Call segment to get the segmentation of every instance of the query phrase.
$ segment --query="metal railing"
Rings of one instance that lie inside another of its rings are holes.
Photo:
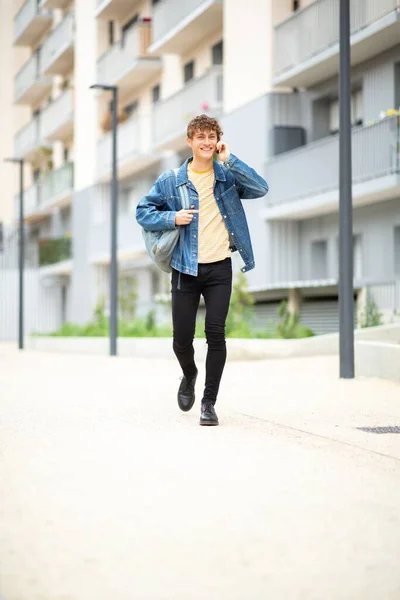
[[[278,76],[332,46],[339,43],[339,0],[316,0],[304,8],[294,13],[287,19],[275,26],[275,36],[274,67],[275,75]],[[400,9],[399,0],[381,0],[377,1],[355,0],[350,0],[351,30],[352,35],[390,13]]]
[[[205,3],[204,0],[164,0],[154,5],[153,10],[153,42],[156,43],[161,39],[181,21],[188,17],[192,13]],[[221,4],[221,0],[215,0],[215,4]]]
[[[54,201],[60,196],[69,192],[73,189],[74,176],[73,163],[65,163],[63,166],[47,174],[42,182],[41,191],[41,204],[45,205]]]
[[[119,42],[114,43],[110,49],[98,59],[97,66],[97,72],[98,80],[107,83],[113,84],[131,68],[137,59],[142,58],[148,58],[147,52],[151,39],[151,23],[141,23],[133,26],[123,37]]]
[[[400,278],[399,280],[380,284],[373,284],[367,285],[367,289],[378,306],[382,310],[390,312],[394,315],[399,314],[400,317]]]
[[[64,238],[49,239],[43,238],[39,240],[39,265],[44,266],[54,264],[64,260],[69,260],[72,256],[72,239],[69,237],[62,237]]]
[[[38,52],[33,54],[29,59],[18,72],[15,78],[15,85],[14,83],[15,91],[15,99],[18,100],[24,93],[28,89],[37,81],[40,75],[40,53]]]
[[[39,207],[40,203],[40,186],[39,182],[35,182],[28,188],[24,190],[24,211],[25,215],[29,215],[33,212]],[[14,196],[14,219],[17,220],[19,219],[19,213],[20,197],[19,193]]]
[[[15,155],[18,157],[23,157],[32,150],[40,146],[41,141],[40,128],[40,116],[35,116],[31,121],[16,134],[14,141],[15,151]]]
[[[133,118],[119,125],[118,130],[117,157],[118,163],[121,163],[130,157],[139,153],[141,144],[140,129],[138,118]],[[97,170],[100,175],[111,170],[111,152],[112,136],[110,131],[98,142],[97,151]]]
[[[72,119],[73,115],[73,93],[70,89],[65,91],[56,99],[43,110],[41,120],[41,136],[45,139],[49,136],[63,124]]]
[[[266,177],[270,184],[271,191],[267,198],[268,205],[276,205],[311,196],[337,189],[339,184],[339,135],[333,135],[277,156],[269,161],[266,166]],[[399,150],[400,130],[398,117],[390,117],[370,126],[354,128],[352,134],[352,167],[353,183],[358,183],[391,174],[400,172]]]
[[[72,191],[73,187],[73,163],[67,163],[61,167],[50,172],[24,190],[24,211],[26,217],[50,204],[59,197]],[[14,196],[14,218],[19,219],[19,205],[20,199],[19,193]]]
[[[38,4],[37,0],[26,0],[14,18],[14,40],[18,39],[32,20],[37,16],[46,17],[50,17],[51,15],[50,11],[41,9],[41,8]]]
[[[222,107],[223,95],[223,67],[214,67],[202,77],[193,80],[188,83],[179,91],[165,100],[161,101],[154,106],[154,114],[153,123],[154,139],[155,143],[161,143],[176,135],[185,134],[186,126],[189,119],[197,114],[206,113],[214,116],[218,115]]]
[[[41,66],[42,72],[47,70],[58,56],[74,42],[75,30],[74,12],[72,10],[49,35],[43,44],[42,49]]]

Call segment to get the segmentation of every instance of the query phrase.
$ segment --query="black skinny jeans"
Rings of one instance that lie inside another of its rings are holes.
[[[225,323],[228,312],[232,285],[232,269],[231,258],[216,262],[198,265],[198,276],[196,277],[181,273],[180,289],[177,289],[178,285],[179,271],[173,270],[172,274],[172,307],[173,329],[173,348],[185,376],[191,378],[196,372],[193,343],[198,308],[201,294],[204,298],[206,308],[205,331],[208,348],[206,362],[206,376],[203,400],[215,403],[226,359]]]

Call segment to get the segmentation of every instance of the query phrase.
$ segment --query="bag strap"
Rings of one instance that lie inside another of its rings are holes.
[[[190,201],[188,192],[187,187],[184,183],[178,186],[182,209],[190,209]],[[180,226],[179,239],[180,250],[181,258],[182,263],[184,243],[185,227]],[[181,272],[179,272],[178,281],[178,287],[177,285],[178,290],[181,289]],[[179,169],[179,168],[173,169],[176,179]]]
[[[184,183],[178,186],[178,187],[181,203],[183,209],[189,209],[190,207],[190,202],[187,187]],[[177,168],[173,169],[176,179],[179,169],[179,168]]]

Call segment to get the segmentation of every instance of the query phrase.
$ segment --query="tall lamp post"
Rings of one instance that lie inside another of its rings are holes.
[[[354,379],[354,306],[353,275],[353,220],[352,197],[352,163],[351,140],[351,107],[350,64],[350,0],[340,0],[340,133],[339,156],[340,171],[339,234],[339,293],[340,315],[340,378]]]
[[[24,247],[24,158],[7,158],[3,161],[13,163],[19,165],[19,252],[18,256],[19,264],[19,306],[18,310],[19,314],[18,319],[18,344],[21,351],[24,347],[24,256],[25,252]]]
[[[100,89],[112,92],[112,102],[111,106],[112,122],[112,159],[111,196],[111,239],[110,282],[110,328],[109,332],[110,342],[110,356],[117,356],[117,337],[118,333],[117,300],[118,273],[117,256],[117,222],[118,206],[117,202],[118,192],[117,169],[117,118],[118,96],[118,87],[104,84],[93,84],[89,89]]]

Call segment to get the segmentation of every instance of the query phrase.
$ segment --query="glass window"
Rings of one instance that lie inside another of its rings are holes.
[[[313,279],[326,279],[328,272],[327,249],[327,240],[319,240],[317,241],[313,241],[311,247],[311,271]]]
[[[212,47],[212,64],[215,65],[222,65],[223,63],[223,42],[222,40],[216,44]]]
[[[157,103],[159,101],[160,97],[160,85],[158,84],[152,88],[152,99],[153,103]]]
[[[194,61],[190,61],[184,65],[184,83],[188,82],[194,78]]]

